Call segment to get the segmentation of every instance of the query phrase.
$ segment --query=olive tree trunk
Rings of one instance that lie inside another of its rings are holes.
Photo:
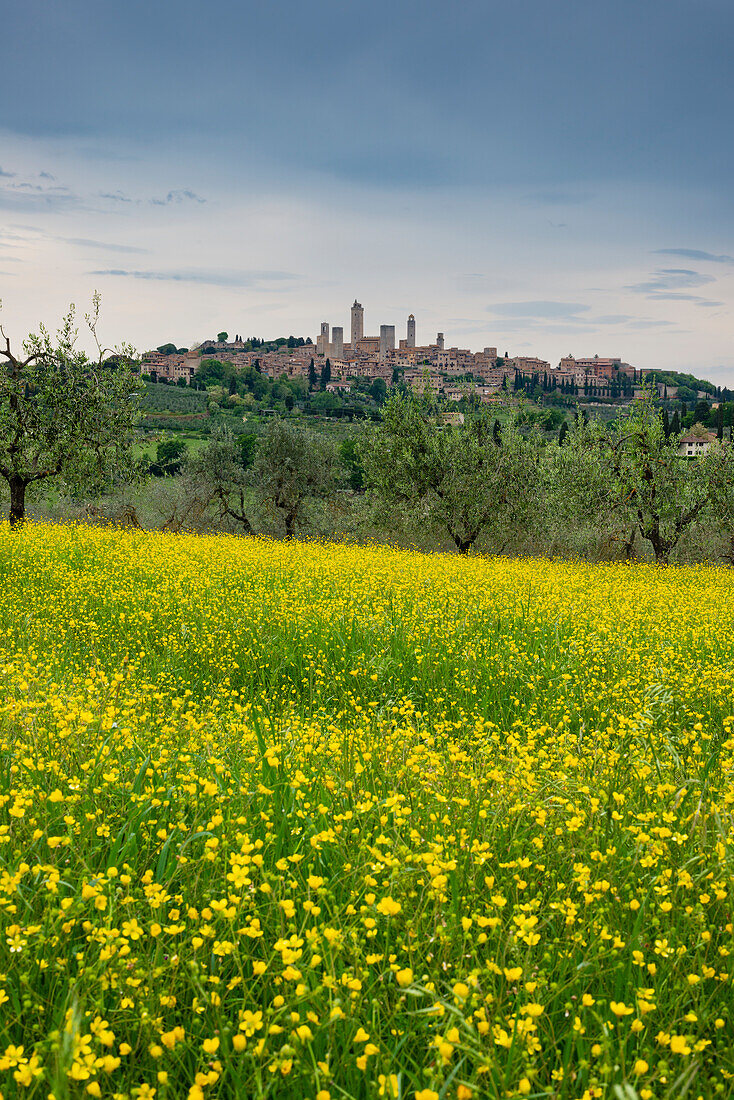
[[[13,476],[8,480],[10,491],[10,503],[9,520],[11,528],[20,526],[24,523],[25,517],[25,498],[28,481],[17,476]]]

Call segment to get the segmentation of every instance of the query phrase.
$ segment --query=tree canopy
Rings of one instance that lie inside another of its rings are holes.
[[[132,431],[137,411],[135,390],[140,384],[132,370],[134,351],[129,345],[118,348],[110,361],[96,337],[101,298],[95,293],[91,313],[85,317],[99,354],[94,361],[75,347],[78,335],[73,304],[64,318],[54,340],[44,325],[25,341],[21,358],[12,351],[10,339],[0,325],[0,335],[5,346],[0,345],[0,473],[10,488],[10,525],[24,522],[27,486],[47,479],[60,478],[72,485],[83,485],[86,490],[104,487],[112,477],[132,474]]]
[[[558,487],[558,506],[569,509],[569,523],[582,518],[599,526],[616,526],[625,532],[630,550],[636,533],[650,543],[657,563],[665,564],[687,528],[716,514],[723,517],[728,496],[727,488],[734,479],[734,452],[731,447],[717,443],[703,456],[690,463],[678,453],[678,435],[673,433],[671,424],[667,436],[661,410],[657,408],[653,390],[633,404],[616,433],[596,418],[586,422],[580,418],[557,453],[559,465],[555,481]]]
[[[364,442],[363,448],[366,482],[387,505],[403,504],[420,511],[428,522],[443,528],[449,535],[460,552],[467,554],[487,526],[515,523],[527,497],[527,463],[530,459],[529,445],[519,432],[515,423],[509,421],[498,442],[488,410],[481,408],[461,423],[445,422],[448,406],[427,392],[420,398],[410,394],[393,393],[382,407],[383,422]]]

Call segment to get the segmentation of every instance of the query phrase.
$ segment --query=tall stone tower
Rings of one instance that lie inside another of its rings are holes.
[[[317,340],[317,354],[328,355],[329,351],[329,343],[330,339],[329,332],[329,322],[322,322],[320,334]]]
[[[415,348],[416,344],[416,324],[414,315],[411,313],[408,318],[407,325],[407,335],[406,346],[409,348]]]
[[[394,350],[395,346],[395,325],[380,325],[380,348],[379,355],[380,361],[386,361],[388,350]]]
[[[353,350],[356,346],[357,341],[361,340],[364,335],[364,310],[362,305],[355,299],[353,306],[351,308],[351,345]]]
[[[437,335],[437,346],[439,350],[444,350],[444,335],[441,331]]]
[[[332,330],[331,353],[333,357],[339,359],[343,358],[343,327],[334,326]]]

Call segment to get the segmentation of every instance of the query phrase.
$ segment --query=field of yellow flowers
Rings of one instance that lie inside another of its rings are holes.
[[[734,916],[732,912],[734,749],[732,573],[717,568],[666,568],[430,556],[387,549],[30,525],[18,533],[0,526],[0,1092],[4,1097],[202,1100],[267,1097],[318,1100],[542,1097],[635,1099],[731,1096],[734,1092]]]

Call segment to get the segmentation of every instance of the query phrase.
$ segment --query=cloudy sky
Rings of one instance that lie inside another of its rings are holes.
[[[55,321],[70,300],[84,307],[96,287],[102,292],[106,341],[129,340],[142,350],[168,340],[188,345],[223,328],[246,336],[315,335],[321,319],[347,327],[354,296],[364,303],[367,333],[416,313],[419,342],[443,330],[449,345],[540,355],[556,363],[563,353],[618,355],[639,366],[683,368],[734,385],[734,209],[732,205],[734,89],[734,4],[729,0],[474,0],[373,0],[367,5],[334,0],[155,0],[26,1],[4,7],[2,90],[0,94],[0,291],[5,329],[20,337],[42,320]]]

